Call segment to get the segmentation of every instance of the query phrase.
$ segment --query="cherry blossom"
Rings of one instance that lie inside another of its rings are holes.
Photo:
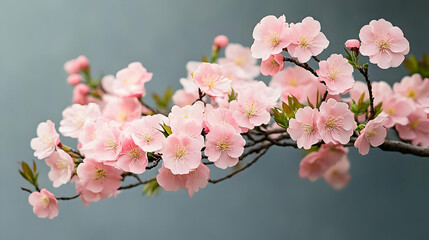
[[[385,123],[385,127],[390,128],[397,124],[405,125],[408,124],[408,116],[413,110],[413,108],[411,103],[412,102],[402,96],[394,95],[393,96],[387,97],[383,100],[382,108],[383,112],[379,114],[381,115],[380,116],[387,118],[387,122]]]
[[[62,112],[63,119],[60,123],[59,132],[65,136],[76,138],[78,137],[82,130],[82,129],[86,122],[96,118],[101,115],[100,109],[99,105],[94,103],[90,103],[87,105],[74,104],[66,109]]]
[[[251,49],[243,46],[239,44],[229,44],[225,49],[225,58],[218,59],[219,64],[224,68],[223,73],[225,76],[230,78],[234,80],[239,79],[251,79],[256,78],[259,74],[259,67],[256,59],[252,57]]]
[[[152,76],[152,73],[148,73],[141,63],[137,62],[133,62],[128,65],[128,67],[118,71],[116,75],[116,79],[113,84],[114,93],[119,96],[126,97],[139,97],[145,95],[145,83],[151,80]]]
[[[422,79],[421,75],[416,73],[411,76],[407,76],[402,79],[400,83],[394,83],[393,88],[394,93],[401,95],[410,99],[417,104],[423,107],[429,107],[429,78]]]
[[[261,73],[266,76],[270,75],[273,76],[283,69],[285,64],[284,65],[283,57],[284,59],[283,55],[279,54],[274,54],[276,55],[272,55],[267,59],[262,61],[261,66]]]
[[[329,94],[334,95],[343,94],[349,91],[353,86],[355,81],[352,75],[353,71],[353,67],[348,63],[348,60],[339,54],[333,54],[325,61],[319,62],[319,68],[317,72],[319,76],[319,80],[324,82],[326,84],[327,88]]]
[[[118,167],[125,171],[134,173],[139,174],[144,173],[148,164],[147,154],[137,145],[136,145],[131,137],[125,137],[122,142],[122,150],[118,157],[116,164]]]
[[[43,122],[38,125],[37,130],[37,136],[39,137],[31,139],[31,144],[30,144],[32,149],[35,150],[34,155],[36,157],[39,159],[43,159],[50,156],[54,151],[56,147],[60,142],[60,140],[59,135],[55,129],[55,125],[52,121],[48,120],[45,122]]]
[[[65,184],[70,181],[71,178],[73,173],[75,164],[74,163],[73,159],[66,152],[61,149],[57,149],[57,151],[51,154],[52,155],[45,160],[45,161],[47,165],[51,167],[51,169],[48,175],[50,180],[53,182],[53,187],[57,188],[63,184]]]
[[[52,219],[57,216],[58,216],[58,202],[54,195],[46,189],[43,189],[39,192],[33,192],[29,195],[28,199],[29,203],[33,206],[33,212],[40,218],[47,218]]]
[[[212,97],[220,97],[231,90],[231,80],[224,76],[221,68],[219,64],[202,63],[194,73],[193,76],[194,81],[201,91]]]
[[[413,145],[419,145],[423,147],[429,147],[429,118],[425,112],[420,108],[416,108],[412,113],[408,115],[408,124],[398,124],[394,126],[398,132],[400,138],[406,140],[411,140]]]
[[[160,150],[162,147],[162,143],[165,138],[161,131],[162,130],[161,126],[169,120],[166,117],[160,114],[157,114],[152,116],[145,116],[138,120],[133,121],[130,125],[125,131],[128,135],[130,135],[136,144],[146,152],[154,152]]]
[[[350,167],[350,162],[346,156],[345,154],[345,156],[341,158],[342,159],[332,166],[325,172],[324,177],[325,181],[333,188],[337,190],[339,190],[343,188],[347,185],[351,178],[351,177],[348,171],[349,171]]]
[[[317,109],[313,109],[309,107],[299,108],[295,115],[295,118],[289,121],[289,127],[287,130],[293,140],[297,141],[298,148],[310,149],[312,145],[318,142],[321,138],[318,132],[317,127],[317,123],[319,119],[319,113]]]
[[[384,141],[387,135],[387,131],[384,125],[387,119],[384,118],[379,116],[379,117],[369,121],[366,125],[364,129],[360,131],[359,136],[356,140],[354,144],[355,147],[358,148],[360,155],[364,155],[368,154],[370,146],[377,147],[384,143]]]

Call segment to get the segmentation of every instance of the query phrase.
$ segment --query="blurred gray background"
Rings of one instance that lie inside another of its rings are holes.
[[[61,111],[71,103],[72,87],[67,85],[63,65],[65,61],[82,54],[88,56],[94,74],[114,73],[133,61],[140,61],[155,76],[147,85],[149,92],[161,92],[168,86],[179,88],[178,78],[186,76],[185,63],[190,60],[198,60],[209,53],[213,37],[219,34],[226,34],[231,41],[249,46],[253,43],[252,31],[257,22],[266,15],[286,15],[288,22],[297,22],[310,15],[321,22],[323,31],[330,41],[330,46],[320,57],[325,58],[332,53],[342,53],[343,43],[350,38],[357,38],[360,28],[374,19],[384,18],[402,28],[411,45],[411,52],[419,56],[424,52],[429,53],[427,19],[428,1],[374,0],[348,1],[336,0],[310,1],[306,0],[252,1],[223,0],[219,1],[77,1],[9,1],[1,0],[0,5],[0,103],[1,114],[0,151],[0,240],[34,239],[193,239],[429,239],[429,159],[373,150],[365,157],[360,157],[354,149],[350,152],[352,180],[347,188],[336,192],[322,180],[312,183],[298,177],[298,165],[303,153],[290,149],[273,149],[254,166],[231,180],[208,186],[190,198],[185,191],[165,192],[153,197],[142,196],[140,188],[124,191],[115,199],[107,199],[86,207],[79,200],[60,202],[60,215],[53,220],[37,219],[27,201],[28,193],[19,190],[21,186],[30,187],[18,174],[18,161],[28,161],[33,159],[29,143],[36,134],[37,123],[50,119],[58,124],[61,118]],[[372,80],[399,81],[406,72],[403,67],[383,71],[371,65],[370,74]],[[48,167],[39,160],[40,184],[59,195],[74,195],[74,187],[70,184],[60,189],[54,189],[47,179]]]

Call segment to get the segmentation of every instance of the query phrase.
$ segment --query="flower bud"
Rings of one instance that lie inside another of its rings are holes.
[[[214,40],[214,45],[220,48],[221,48],[225,47],[228,43],[228,38],[224,35],[218,35]]]
[[[72,74],[68,76],[67,81],[69,84],[73,86],[74,85],[76,85],[82,81],[82,79],[81,75],[77,74]]]
[[[360,46],[360,44],[359,40],[354,39],[350,39],[346,41],[345,44],[346,47],[351,50],[354,51],[358,50]]]

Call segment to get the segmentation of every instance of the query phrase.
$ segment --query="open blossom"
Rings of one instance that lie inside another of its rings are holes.
[[[138,120],[133,121],[130,126],[124,131],[131,136],[134,141],[134,143],[147,152],[154,152],[160,150],[162,147],[162,143],[165,138],[161,130],[162,130],[161,125],[165,123],[168,119],[164,116],[160,114],[149,116],[145,116]]]
[[[398,132],[401,139],[407,140],[411,140],[413,145],[420,145],[423,147],[429,147],[429,118],[422,108],[416,108],[412,113],[408,115],[408,124],[396,124],[396,129]]]
[[[214,109],[210,109],[209,104],[206,108],[204,118],[204,127],[206,132],[209,132],[216,125],[228,125],[234,128],[236,132],[241,132],[241,129],[238,124],[235,120],[233,116],[233,112],[231,112],[228,108],[222,107],[221,107]]]
[[[220,97],[231,90],[231,80],[223,75],[221,67],[218,64],[202,63],[194,73],[193,76],[194,81],[201,91],[212,97]]]
[[[401,95],[410,99],[417,104],[423,107],[429,107],[429,78],[422,79],[421,75],[416,73],[411,76],[407,76],[402,79],[400,83],[394,83],[393,88],[394,93]]]
[[[60,140],[59,135],[55,129],[55,125],[52,121],[48,120],[45,122],[43,122],[38,125],[37,130],[37,136],[39,137],[31,139],[31,144],[30,144],[32,149],[35,150],[34,155],[36,157],[39,159],[43,159],[50,156],[54,151],[56,146],[60,143]]]
[[[241,127],[252,129],[253,127],[268,123],[270,120],[270,114],[267,109],[267,104],[256,97],[254,91],[248,90],[250,91],[242,92],[238,95],[236,100],[230,102],[230,109],[233,113],[233,116],[235,120],[239,125]]]
[[[252,57],[251,49],[243,46],[239,44],[229,44],[225,49],[225,58],[218,59],[219,64],[227,70],[223,73],[226,77],[230,77],[233,79],[235,77],[227,75],[228,69],[235,73],[233,74],[240,79],[251,79],[256,78],[259,74],[259,67],[256,59]]]
[[[100,162],[109,161],[116,161],[118,156],[122,152],[122,147],[121,142],[123,137],[123,133],[121,131],[117,126],[104,122],[97,126],[93,131],[92,135],[94,136],[94,140],[88,143],[84,144],[80,150],[84,153],[87,158],[95,159]]]
[[[202,163],[201,163],[196,169],[192,171],[188,174],[178,175],[173,174],[169,169],[164,167],[164,166],[159,169],[159,173],[156,178],[159,185],[163,187],[167,191],[177,191],[179,188],[184,189],[188,189],[188,192],[191,197],[196,192],[201,188],[205,188],[207,184],[209,179],[210,169]]]
[[[199,100],[199,92],[198,87],[193,80],[185,78],[180,78],[180,82],[184,88],[185,89],[180,89],[175,92],[172,98],[174,104],[180,107],[183,107],[187,105],[192,105],[198,98]]]
[[[267,59],[262,61],[261,66],[261,73],[266,76],[270,75],[273,76],[283,69],[285,64],[283,60],[283,55],[279,54],[274,54],[276,55],[272,55]]]
[[[143,110],[142,104],[138,100],[137,98],[117,97],[110,96],[104,98],[106,104],[102,112],[103,116],[107,119],[112,120],[118,123],[123,127],[128,123],[132,121],[141,117]]]
[[[43,189],[39,192],[33,192],[29,195],[28,199],[29,203],[33,206],[33,212],[40,218],[44,218],[49,217],[47,218],[52,219],[57,216],[58,216],[58,202],[57,200],[52,193],[45,189]]]
[[[75,138],[77,138],[82,130],[83,127],[86,122],[92,119],[94,119],[101,115],[100,109],[98,105],[94,103],[90,103],[87,105],[74,104],[66,109],[62,112],[63,119],[60,123],[59,131],[65,136]]]
[[[295,118],[289,121],[289,126],[287,130],[293,140],[297,141],[298,148],[310,149],[312,145],[318,142],[321,138],[318,132],[317,128],[317,124],[319,113],[317,109],[313,109],[309,107],[299,108],[296,113]]]
[[[199,136],[195,138],[184,134],[177,135],[173,133],[173,134],[168,136],[166,140],[164,140],[163,145],[161,152],[165,167],[171,170],[173,174],[187,174],[193,170],[198,167],[201,161],[201,150],[204,146],[204,140],[202,136]]]
[[[214,162],[215,165],[220,168],[223,169],[234,166],[238,163],[238,157],[242,155],[244,150],[244,146],[246,142],[244,138],[240,134],[236,132],[232,126],[223,124],[225,125],[215,125],[207,135],[206,137],[207,141],[205,145],[206,147],[205,151],[204,151],[207,156],[209,161]]]
[[[134,173],[139,174],[145,172],[148,161],[147,154],[140,147],[136,145],[131,137],[125,137],[122,142],[122,150],[118,157],[116,164],[118,167],[125,171]]]
[[[378,20],[372,20],[369,24],[362,27],[359,34],[362,43],[360,49],[361,54],[365,56],[369,56],[371,63],[376,64],[382,69],[386,69],[390,67],[397,67],[404,61],[404,55],[408,54],[409,50],[409,41],[405,38],[401,29],[393,25],[389,22],[383,19]]]
[[[140,62],[133,62],[128,65],[128,67],[118,71],[116,75],[116,79],[113,84],[114,93],[119,96],[126,97],[139,97],[145,95],[145,88],[144,84],[149,81],[150,81],[152,77],[152,73],[148,73],[146,69],[142,65]]]
[[[51,154],[51,156],[45,160],[47,165],[51,167],[51,169],[48,175],[50,180],[53,182],[53,186],[57,188],[63,184],[65,184],[70,181],[74,168],[75,165],[73,160],[70,155],[61,149],[57,149],[57,151]]]
[[[202,126],[204,111],[204,103],[200,101],[196,101],[192,106],[188,105],[181,108],[177,106],[173,106],[168,116],[172,132],[178,134],[182,132],[188,135],[193,136],[199,136],[202,130]]]
[[[327,102],[323,102],[320,107],[320,119],[317,126],[321,137],[325,143],[338,143],[345,144],[349,142],[350,138],[353,134],[354,129],[358,126],[354,120],[354,115],[349,109],[348,105],[342,102],[338,102],[330,97]]]
[[[377,147],[384,143],[384,141],[387,135],[387,131],[384,125],[386,121],[386,119],[382,117],[378,116],[378,117],[368,122],[363,130],[359,133],[359,137],[356,140],[354,144],[355,147],[358,148],[360,155],[364,155],[368,154],[370,146]]]
[[[380,103],[380,102],[384,102],[387,98],[389,98],[394,94],[392,89],[390,85],[386,82],[384,81],[381,81],[377,82],[372,82],[372,87],[374,99],[374,105],[376,105]]]
[[[251,47],[252,55],[255,58],[262,58],[262,60],[268,59],[271,54],[277,54],[281,52],[283,48],[288,47],[291,41],[290,36],[289,30],[288,23],[286,23],[286,17],[283,15],[278,18],[272,15],[270,15],[263,18],[255,27],[253,33],[254,42]]]
[[[307,17],[300,23],[290,25],[291,43],[288,47],[288,51],[292,57],[296,57],[301,62],[306,62],[310,60],[311,56],[315,56],[319,55],[322,51],[328,47],[329,43],[326,37],[321,31],[321,26],[319,22],[311,17]]]
[[[122,176],[121,175],[122,171],[112,166],[107,165],[103,163],[98,162],[93,159],[85,158],[83,163],[80,164],[77,169],[78,182],[76,184],[77,191],[79,195],[83,198],[83,202],[92,202],[100,200],[117,194],[117,191],[121,185]]]
[[[347,157],[348,156],[344,155],[339,162],[338,162],[332,166],[325,172],[324,177],[325,181],[333,188],[337,190],[339,190],[343,188],[347,185],[351,178],[351,177],[348,171],[349,171],[350,167],[350,162]]]
[[[296,66],[293,67],[286,67],[285,69],[274,76],[273,77],[270,83],[271,88],[272,87],[279,87],[283,88],[288,87],[298,87],[309,84],[311,82],[317,81],[317,78],[312,74],[308,71],[300,67]]]
[[[355,81],[352,75],[353,71],[353,67],[348,63],[348,60],[339,54],[333,54],[325,61],[319,61],[319,68],[317,72],[319,76],[319,80],[325,82],[329,94],[333,95],[344,94],[353,87]]]
[[[397,95],[393,95],[393,96],[388,97],[383,100],[382,108],[383,112],[379,114],[381,115],[379,116],[385,117],[387,118],[387,122],[385,123],[385,127],[390,128],[397,124],[405,125],[408,124],[408,115],[413,111],[413,107],[410,101],[407,99],[403,97]]]

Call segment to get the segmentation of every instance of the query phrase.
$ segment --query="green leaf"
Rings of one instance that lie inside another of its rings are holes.
[[[307,96],[307,102],[309,107],[314,108],[314,104],[313,106],[309,99]]]
[[[237,96],[237,95],[234,90],[235,89],[230,89],[232,90],[230,94],[228,94],[228,102],[230,102],[234,100],[236,100]]]
[[[162,129],[163,130],[159,130],[160,132],[164,134],[165,137],[167,137],[172,134],[171,127],[164,124],[160,124],[160,125]]]
[[[358,101],[358,108],[361,108],[365,95],[365,92],[363,92],[360,97]]]
[[[282,109],[285,114],[289,117],[292,117],[294,113],[292,108],[284,102],[282,102]]]
[[[159,194],[159,193],[161,190],[160,186],[156,180],[154,180],[150,182],[145,184],[143,188],[143,195],[145,195],[149,197],[153,195],[154,194]]]
[[[284,112],[281,112],[281,109],[274,107],[276,108],[272,108],[272,115],[276,123],[281,127],[286,129],[288,126],[289,119]]]
[[[37,171],[37,167],[35,162],[33,159],[33,172],[36,173]]]

